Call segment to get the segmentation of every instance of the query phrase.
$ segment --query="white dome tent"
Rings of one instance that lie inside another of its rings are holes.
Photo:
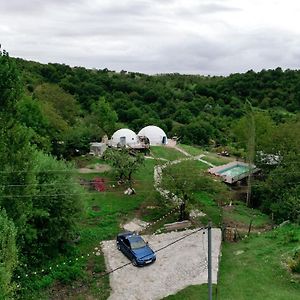
[[[139,142],[138,137],[136,134],[136,133],[129,129],[124,128],[116,131],[112,136],[110,141],[110,145],[113,147],[124,146],[133,146],[138,144]]]
[[[144,136],[148,138],[151,146],[153,146],[166,145],[168,142],[168,140],[166,135],[164,131],[160,128],[156,126],[150,125],[152,126],[147,126],[140,130],[140,131],[138,134],[139,137]]]

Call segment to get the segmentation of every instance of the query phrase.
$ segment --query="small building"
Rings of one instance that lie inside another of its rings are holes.
[[[116,147],[122,147],[127,146],[134,147],[139,144],[139,139],[135,132],[129,129],[125,128],[124,128],[116,131],[112,136],[110,141],[109,142],[109,146]]]
[[[101,157],[105,151],[107,147],[106,143],[105,143],[94,142],[90,143],[90,150],[89,154],[96,156],[97,156]]]
[[[145,137],[149,140],[150,145],[153,146],[166,145],[168,142],[167,136],[166,134],[160,127],[151,125],[152,126],[147,126],[140,130],[138,134],[138,135],[140,138]]]

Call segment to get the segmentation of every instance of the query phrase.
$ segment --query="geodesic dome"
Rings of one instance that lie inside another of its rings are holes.
[[[150,143],[150,145],[164,145],[168,143],[168,141],[167,137],[165,133],[160,127],[151,125],[152,126],[147,126],[140,130],[138,134],[138,136],[144,136],[148,138]]]
[[[110,142],[112,147],[124,146],[129,145],[129,146],[138,144],[138,137],[136,134],[136,133],[129,129],[123,128],[125,129],[120,129],[115,132],[112,136]]]

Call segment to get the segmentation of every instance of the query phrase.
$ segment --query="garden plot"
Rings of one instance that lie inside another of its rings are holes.
[[[155,263],[142,268],[135,267],[131,264],[111,273],[110,276],[110,283],[112,290],[110,300],[126,299],[131,300],[144,299],[142,300],[160,299],[168,295],[173,294],[190,285],[207,283],[207,230],[204,235],[202,231],[197,232],[162,250],[157,253],[157,259]],[[105,258],[107,270],[110,271],[119,267],[129,262],[129,261],[116,247],[115,241],[105,241],[101,243]],[[157,250],[194,231],[192,230],[167,233],[166,234],[143,236],[153,250]],[[217,280],[217,276],[219,259],[221,240],[221,231],[218,229],[212,229],[212,279],[215,284]]]

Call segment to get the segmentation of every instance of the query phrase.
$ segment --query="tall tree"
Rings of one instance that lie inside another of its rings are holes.
[[[100,126],[104,132],[109,136],[111,136],[115,130],[116,128],[116,123],[118,119],[117,113],[114,111],[104,97],[100,97],[100,98],[97,102],[93,104],[91,108],[92,110],[92,115],[94,119],[94,122],[99,124],[99,128]]]
[[[15,111],[15,104],[20,98],[22,94],[22,87],[19,73],[17,70],[15,63],[9,56],[8,52],[0,50],[0,112],[5,114],[6,116],[11,118]]]

